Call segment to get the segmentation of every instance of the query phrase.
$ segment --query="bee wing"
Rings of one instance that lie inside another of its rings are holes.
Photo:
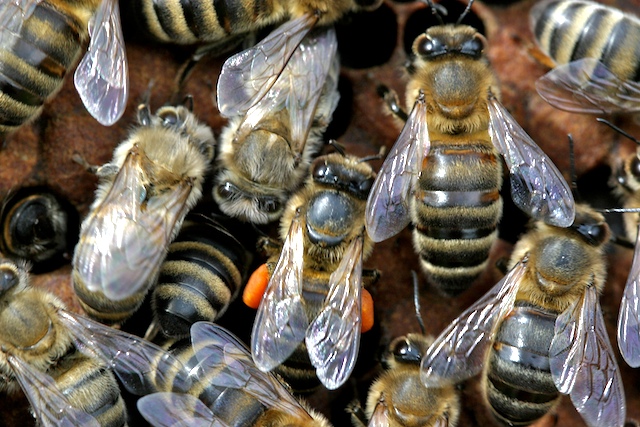
[[[372,414],[367,427],[390,427],[389,419],[390,417],[389,409],[386,403],[382,398],[377,403]]]
[[[65,395],[58,389],[53,379],[48,375],[33,368],[19,358],[7,354],[7,360],[30,403],[36,418],[43,427],[73,427],[77,426],[100,427],[99,423],[92,416],[81,409],[72,406]]]
[[[367,233],[374,242],[379,242],[387,239],[398,233],[410,223],[409,208],[411,192],[421,171],[423,159],[427,156],[430,147],[430,143],[426,121],[426,104],[422,93],[414,106],[398,138],[384,162],[375,180],[367,201],[365,221]]]
[[[75,86],[85,107],[96,120],[105,126],[109,126],[116,122],[122,115],[125,109],[129,90],[128,69],[125,46],[120,19],[118,0],[103,0],[89,24],[90,41],[87,52],[79,64],[75,72],[74,79]]]
[[[173,189],[148,199],[146,205],[147,192],[144,161],[148,161],[145,156],[138,153],[134,149],[128,155],[104,201],[91,215],[82,231],[81,241],[76,247],[73,260],[74,268],[88,289],[93,292],[102,291],[110,300],[120,300],[130,296],[147,286],[165,254],[176,221],[183,213],[191,187],[189,183],[184,182]]]
[[[216,418],[212,411],[198,398],[189,394],[182,394],[176,393],[164,392],[162,393],[155,393],[141,397],[137,402],[137,408],[146,421],[155,427],[229,427],[226,423]]]
[[[640,83],[629,80],[623,80],[618,77],[596,58],[584,58],[558,66],[547,73],[536,81],[536,88],[540,96],[551,105],[562,110],[578,113],[608,114],[640,111]]]
[[[174,356],[158,346],[137,336],[107,326],[66,310],[59,309],[60,319],[69,330],[75,345],[82,352],[96,357],[112,368],[128,391],[136,395],[144,395],[159,391],[171,390],[185,393],[191,387],[192,377],[186,367]]]
[[[329,389],[336,389],[346,381],[353,370],[359,349],[361,322],[362,255],[363,236],[358,236],[347,249],[338,267],[331,275],[329,279],[329,290],[320,312],[310,325],[306,333],[306,345],[311,362],[316,369],[316,374],[325,387]]]
[[[221,116],[228,117],[243,115],[269,92],[285,67],[302,40],[318,19],[310,14],[305,14],[299,18],[288,21],[277,28],[256,45],[230,57],[225,62],[220,73],[217,85],[217,103]]]
[[[636,241],[631,269],[624,289],[619,312],[617,332],[618,344],[621,354],[628,365],[635,368],[640,366],[640,229]]]
[[[304,302],[302,297],[303,245],[303,230],[298,213],[292,222],[276,266],[268,284],[257,311],[253,326],[251,340],[251,347],[254,361],[258,368],[264,371],[270,371],[287,359],[304,338],[309,322],[304,307]]]
[[[490,122],[489,130],[492,141],[499,152],[503,155],[511,176],[511,193],[514,203],[533,218],[558,227],[568,227],[573,223],[575,216],[575,202],[569,186],[553,162],[537,145],[494,96],[490,96],[489,102]]]
[[[427,351],[421,362],[420,374],[423,384],[428,387],[440,387],[465,380],[479,373],[482,369],[486,353],[491,345],[498,325],[503,317],[510,311],[513,306],[520,282],[526,270],[526,260],[522,260],[511,269],[508,274],[481,298],[458,317],[437,337]]]
[[[549,350],[550,368],[555,385],[561,393],[569,394],[574,406],[589,426],[623,426],[625,422],[626,405],[624,392],[618,365],[607,334],[596,291],[594,286],[588,286],[581,298],[575,302],[556,319],[553,339]]]
[[[235,336],[223,328],[212,323],[200,321],[191,326],[192,345],[195,351],[198,362],[198,372],[206,373],[206,378],[212,385],[225,388],[241,389],[255,398],[269,408],[277,408],[286,413],[295,414],[301,419],[312,418],[279,381],[272,374],[264,372],[256,367],[246,346]],[[210,375],[211,371],[216,371],[218,375]]]
[[[21,30],[24,21],[31,16],[35,8],[42,0],[0,0],[0,47],[4,50],[11,50],[17,39]]]

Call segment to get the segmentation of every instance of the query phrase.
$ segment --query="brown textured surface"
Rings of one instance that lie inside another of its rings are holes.
[[[110,159],[112,150],[126,135],[135,118],[135,109],[150,81],[154,81],[151,102],[153,110],[173,96],[173,77],[190,50],[145,44],[129,36],[127,46],[131,76],[131,94],[127,110],[122,120],[111,128],[102,127],[85,112],[69,78],[60,94],[48,104],[42,117],[10,137],[0,155],[0,195],[13,188],[36,184],[48,186],[72,202],[83,216],[91,202],[96,179],[71,159],[77,152],[92,164],[102,164]],[[594,117],[559,112],[542,101],[533,90],[534,79],[545,72],[545,67],[536,62],[529,50],[532,46],[527,14],[532,2],[522,1],[507,7],[476,3],[473,10],[483,22],[489,45],[488,54],[501,81],[503,102],[522,125],[564,172],[569,169],[566,133],[574,135],[577,172],[587,183],[581,190],[586,199],[595,201],[601,194],[610,207],[612,202],[604,183],[609,157],[632,150],[633,145],[596,122]],[[342,404],[352,397],[354,383],[363,397],[368,383],[376,373],[375,354],[378,346],[401,334],[419,331],[413,310],[410,270],[419,270],[409,231],[405,230],[396,237],[377,245],[365,266],[380,268],[383,276],[372,291],[376,307],[377,325],[375,330],[363,336],[363,347],[353,381],[336,392],[321,391],[309,397],[310,403],[329,415],[337,426],[348,426]],[[376,84],[383,83],[403,93],[404,83],[402,65],[407,57],[402,46],[405,23],[413,13],[424,7],[422,3],[397,3],[387,0],[379,14],[398,22],[398,46],[383,64],[360,69],[343,68],[341,87],[344,102],[340,106],[336,135],[350,152],[361,155],[375,154],[383,144],[390,149],[399,131],[376,94]],[[442,297],[421,278],[421,299],[423,316],[429,332],[436,334],[502,277],[493,262],[509,255],[513,241],[500,240],[493,248],[490,267],[469,291],[453,299]],[[209,59],[198,64],[184,91],[194,95],[196,113],[218,133],[224,123],[210,100],[221,60]],[[613,246],[608,254],[610,267],[606,289],[601,301],[610,336],[614,337],[619,302],[631,259],[631,250]],[[461,426],[494,426],[480,399],[476,380],[470,380],[464,388]],[[77,306],[69,286],[69,264],[55,271],[34,277],[35,284],[52,290],[73,307]],[[0,425],[26,425],[30,420],[23,397],[0,398]],[[627,398],[628,418],[640,419],[640,374],[622,363],[621,367]],[[565,397],[558,411],[557,426],[580,426],[585,425]],[[357,42],[366,43],[378,36],[393,37],[393,32],[362,20],[366,23],[357,29]],[[507,211],[500,229],[510,240],[522,229],[524,218],[515,212]],[[242,336],[248,333],[247,322],[235,321],[233,307],[223,322]],[[622,117],[617,122],[634,135],[640,135],[640,127],[629,117]],[[638,10],[639,0],[620,0],[617,5],[626,10]],[[536,426],[554,426],[554,419],[547,415]],[[359,46],[357,56],[367,50],[376,46]]]

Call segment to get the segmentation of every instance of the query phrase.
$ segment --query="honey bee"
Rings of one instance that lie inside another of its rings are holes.
[[[151,393],[166,387],[162,375],[155,374],[156,369],[164,371],[169,365],[179,369],[181,381],[174,381],[177,391],[190,388],[188,373],[177,360],[160,348],[137,337],[108,327],[67,311],[59,299],[46,291],[31,286],[25,265],[2,259],[0,263],[0,299],[2,303],[0,310],[0,390],[12,393],[21,388],[31,404],[35,416],[42,426],[126,426],[126,410],[114,372],[128,391],[138,395]]]
[[[414,278],[414,298],[418,320],[422,330],[421,334],[411,333],[394,339],[389,345],[382,359],[382,363],[386,370],[370,387],[366,406],[366,418],[369,426],[406,427],[453,427],[457,425],[460,409],[459,396],[453,384],[440,389],[434,388],[427,389],[420,380],[420,361],[433,341],[433,337],[425,335],[425,328],[420,313],[417,289],[418,285],[417,276],[412,271]],[[352,412],[352,420],[355,427],[365,427],[366,421],[358,416],[360,408],[349,408],[348,412]]]
[[[330,427],[329,422],[320,414],[307,408],[293,397],[284,385],[274,376],[257,369],[246,346],[236,337],[220,326],[207,322],[196,322],[191,329],[192,350],[198,361],[197,367],[193,370],[196,384],[206,384],[206,388],[210,391],[214,390],[213,395],[204,393],[199,397],[193,394],[170,392],[149,394],[138,400],[137,407],[146,420],[156,427],[181,425],[226,426],[237,425],[257,427],[282,427],[289,426],[312,427]]]
[[[86,0],[80,1],[58,0],[0,0],[0,56],[2,88],[0,94],[0,135],[6,135],[39,115],[45,102],[52,97],[61,87],[67,70],[74,66],[81,52],[81,48],[89,35],[90,40],[87,51],[77,67],[74,78],[75,86],[85,106],[92,116],[102,124],[107,126],[116,122],[124,112],[128,95],[128,74],[126,54],[120,22],[118,0]]]
[[[414,41],[412,49],[415,56],[409,68],[410,78],[406,92],[406,104],[414,105],[396,142],[382,165],[367,201],[366,214],[367,233],[375,243],[392,237],[412,222],[416,225],[413,234],[414,245],[421,258],[421,265],[426,274],[445,294],[454,295],[463,291],[485,269],[489,251],[497,236],[496,226],[502,214],[502,200],[499,193],[502,183],[502,155],[511,175],[511,194],[515,205],[535,218],[562,227],[570,226],[574,217],[574,200],[568,185],[553,163],[498,101],[498,83],[484,52],[486,39],[472,27],[459,24],[443,24],[429,28]],[[402,110],[388,91],[385,97],[391,108]]]
[[[113,160],[97,169],[100,180],[90,212],[81,225],[80,238],[74,252],[72,278],[75,291],[85,310],[90,316],[107,323],[117,323],[130,316],[141,304],[148,289],[155,281],[169,244],[179,231],[185,215],[196,203],[201,196],[204,177],[213,156],[214,139],[212,130],[197,119],[191,111],[191,106],[163,106],[152,116],[148,104],[144,102],[138,109],[139,126],[133,129],[129,137],[115,149]]]
[[[276,51],[263,53],[260,45],[231,58],[225,63],[218,84],[218,104],[222,115],[230,119],[221,136],[213,196],[222,212],[245,221],[260,224],[274,221],[281,217],[287,198],[301,186],[308,173],[309,164],[325,144],[321,135],[328,126],[339,99],[338,89],[339,63],[336,52],[337,46],[335,31],[331,27],[312,32],[284,52],[277,52],[288,60],[282,65],[283,58],[274,58]],[[268,56],[251,61],[245,59],[264,54]]]
[[[252,354],[257,367],[265,372],[276,368],[295,391],[308,391],[317,385],[318,380],[328,389],[335,389],[346,381],[354,367],[358,352],[361,332],[371,328],[373,321],[372,301],[368,292],[362,289],[363,281],[362,261],[372,250],[373,244],[364,234],[364,210],[366,198],[375,177],[372,167],[362,159],[337,153],[333,153],[316,158],[305,186],[290,198],[280,223],[280,233],[284,243],[280,251],[275,251],[267,263],[252,275],[244,290],[243,299],[248,306],[258,309],[252,330],[251,343]],[[375,271],[365,271],[366,280],[378,278]]]
[[[6,197],[0,211],[0,224],[2,224],[2,237],[0,241],[0,249],[5,256],[28,260],[32,265],[42,266],[62,257],[70,246],[72,227],[72,214],[68,214],[63,203],[57,196],[41,188],[24,188]]]
[[[507,425],[528,425],[556,407],[562,394],[567,394],[588,426],[624,426],[626,405],[619,368],[608,337],[598,298],[604,286],[606,273],[604,250],[611,234],[602,214],[580,203],[576,208],[576,220],[570,228],[559,228],[537,220],[532,229],[519,240],[514,249],[508,274],[496,285],[448,326],[431,345],[421,364],[421,379],[428,388],[462,381],[482,372],[481,385],[486,399],[496,419]]]
[[[586,113],[640,112],[640,52],[636,49],[640,42],[640,19],[632,14],[594,2],[578,0],[554,0],[537,3],[531,10],[530,18],[532,31],[541,50],[558,65],[535,82],[539,95],[556,108],[572,112]]]
[[[151,292],[151,300],[154,316],[154,322],[166,337],[181,337],[188,336],[191,325],[197,321],[203,320],[214,321],[224,314],[229,305],[237,296],[246,279],[252,257],[243,244],[220,222],[200,214],[189,214],[183,224],[179,233],[169,247],[167,256],[161,265],[158,280]]]
[[[156,40],[167,43],[186,44],[193,44],[201,42],[214,42],[249,33],[287,20],[298,21],[306,27],[328,25],[338,20],[348,12],[362,10],[373,10],[383,3],[379,0],[286,1],[280,0],[261,1],[233,0],[213,4],[204,0],[194,0],[187,3],[175,0],[159,3],[152,0],[133,0],[131,4],[131,11],[137,22],[139,28]],[[293,37],[283,29],[277,29],[278,36],[282,38]],[[282,46],[273,52],[278,52]]]

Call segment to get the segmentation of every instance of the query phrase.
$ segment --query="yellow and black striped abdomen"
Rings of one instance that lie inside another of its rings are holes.
[[[79,55],[81,46],[87,35],[87,23],[81,18],[75,17],[51,5],[52,2],[44,1],[37,4],[33,12],[22,24],[19,34],[14,34],[6,28],[0,28],[0,103],[0,135],[9,133],[38,115],[44,102],[58,91],[62,85],[65,74],[75,63]]]
[[[153,289],[151,298],[155,319],[166,337],[180,337],[188,335],[191,325],[198,321],[216,321],[226,310],[229,305],[237,296],[246,278],[251,260],[250,255],[243,245],[220,224],[210,219],[194,215],[184,223],[179,234],[169,247],[169,252],[161,267],[157,284]]]
[[[119,386],[112,371],[97,361],[86,356],[74,349],[59,361],[51,373],[59,389],[69,400],[70,404],[83,410],[94,417],[102,427],[119,427],[126,426],[127,416],[126,408],[120,392]]]
[[[284,17],[274,14],[274,0],[194,0],[187,2],[179,0],[169,0],[161,2],[153,0],[136,0],[131,2],[132,11],[140,29],[144,30],[149,36],[161,42],[183,44],[192,44],[200,42],[208,42],[221,40],[229,36],[249,32],[262,27]]]
[[[420,255],[422,267],[431,280],[446,294],[455,295],[466,289],[485,267],[490,249],[497,236],[496,228],[502,213],[502,200],[499,193],[502,182],[502,172],[501,159],[490,142],[474,141],[460,145],[431,140],[431,149],[423,164],[422,172],[415,189],[412,210],[412,220],[415,225],[414,234],[414,245]]]
[[[596,58],[618,77],[624,80],[640,82],[640,19],[628,13],[593,2],[572,1],[556,1],[545,3],[544,7],[539,6],[533,13],[533,31],[541,49],[560,65],[584,58]]]

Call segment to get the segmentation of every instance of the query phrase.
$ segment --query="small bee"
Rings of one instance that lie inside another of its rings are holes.
[[[237,296],[247,277],[252,257],[239,240],[221,223],[200,214],[189,214],[186,219],[179,233],[169,247],[167,256],[161,265],[158,280],[151,293],[151,301],[155,322],[165,337],[186,337],[192,324],[202,320],[215,321],[224,314],[229,305]]]
[[[49,427],[66,425],[81,426],[126,426],[126,410],[114,372],[129,391],[138,395],[147,394],[166,388],[161,375],[151,375],[158,369],[165,370],[167,366],[173,366],[181,372],[180,381],[174,380],[176,389],[184,390],[190,387],[188,373],[177,360],[160,348],[137,337],[108,327],[67,311],[59,299],[46,291],[30,286],[26,266],[2,259],[0,266],[0,390],[12,393],[21,388],[31,404],[35,416],[41,425]]]
[[[71,235],[73,227],[70,223],[73,215],[68,213],[60,199],[52,193],[40,188],[25,188],[7,196],[0,210],[0,224],[2,224],[2,237],[0,241],[0,249],[5,256],[28,260],[32,265],[41,266],[61,257],[70,246]]]
[[[220,136],[220,146],[213,195],[222,212],[245,221],[260,224],[274,221],[281,217],[287,198],[301,186],[308,173],[309,164],[325,144],[321,136],[328,126],[339,99],[338,89],[339,63],[336,52],[337,46],[335,31],[331,28],[323,28],[307,35],[299,44],[288,46],[286,52],[262,52],[265,46],[255,47],[229,59],[225,64],[218,85],[218,105],[223,116],[231,118]],[[268,55],[258,60],[245,62],[247,57]],[[287,59],[286,64],[281,64],[277,55],[284,55]]]
[[[294,398],[275,376],[257,369],[246,346],[236,337],[222,327],[206,322],[196,322],[191,329],[192,351],[199,362],[194,370],[195,384],[203,384],[209,390],[217,390],[212,394],[202,394],[200,398],[192,394],[171,392],[150,394],[138,400],[137,406],[141,414],[155,427],[165,427],[179,425],[233,426],[272,427],[298,426],[303,427],[330,427],[329,422],[321,415],[307,408]]]
[[[337,153],[318,157],[311,166],[311,175],[303,188],[292,196],[288,203],[280,223],[280,233],[284,243],[281,250],[271,256],[268,262],[256,271],[245,288],[243,299],[247,305],[258,310],[253,327],[251,341],[252,354],[257,367],[266,372],[275,368],[296,391],[308,391],[317,385],[318,380],[329,389],[335,389],[346,381],[354,367],[358,352],[361,332],[371,328],[373,321],[372,301],[368,292],[362,289],[363,281],[362,261],[372,250],[373,244],[364,234],[364,210],[366,198],[375,177],[372,167],[362,159]],[[366,270],[366,278],[375,280],[377,272]]]
[[[407,105],[415,104],[409,116],[402,112],[391,92],[384,94],[389,106],[406,120],[404,127],[381,168],[367,201],[366,214],[367,233],[377,243],[398,234],[411,221],[416,225],[413,233],[414,245],[421,258],[422,268],[431,280],[447,295],[460,294],[484,270],[490,249],[497,236],[497,224],[502,214],[502,200],[499,193],[502,182],[502,155],[510,172],[512,198],[517,206],[535,218],[562,227],[570,226],[574,218],[574,200],[568,185],[553,163],[498,101],[498,83],[484,52],[486,40],[473,27],[458,24],[432,26],[414,41],[412,49],[415,56],[409,68],[410,78],[406,92]]]
[[[640,112],[640,52],[637,48],[640,43],[640,19],[632,14],[594,2],[579,0],[553,0],[538,3],[531,10],[530,18],[532,31],[541,50],[559,65],[536,81],[537,92],[554,107],[571,112],[594,113]]]
[[[301,22],[305,30],[314,25],[328,25],[338,20],[348,12],[362,10],[373,10],[383,3],[379,0],[342,0],[320,1],[258,0],[254,1],[240,0],[229,0],[214,4],[205,0],[193,0],[189,2],[174,0],[159,2],[151,0],[132,0],[132,13],[141,29],[156,40],[167,43],[186,44],[193,44],[201,42],[215,42],[258,30],[288,20]],[[296,37],[280,28],[277,32],[279,38]],[[282,44],[273,52],[281,52]],[[286,57],[285,53],[278,53],[279,56]]]
[[[11,132],[40,114],[43,104],[61,88],[66,71],[73,67],[88,36],[90,40],[87,52],[76,69],[74,81],[77,90],[89,113],[102,124],[107,126],[116,122],[124,112],[128,95],[128,73],[126,54],[120,22],[118,0],[0,0],[0,77],[2,84],[0,91],[0,136]]]
[[[449,385],[440,389],[432,388],[427,389],[420,380],[420,361],[433,341],[433,337],[425,335],[425,328],[420,313],[417,288],[419,284],[414,271],[414,301],[422,334],[411,333],[394,339],[383,356],[382,363],[387,370],[370,386],[366,407],[366,418],[369,426],[406,427],[456,427],[460,411],[460,403],[458,394],[454,385]],[[361,408],[347,408],[352,414],[352,420],[355,427],[363,427],[367,422],[358,415]]]
[[[115,149],[113,161],[96,169],[100,182],[89,214],[81,224],[80,239],[74,251],[72,279],[75,291],[87,313],[91,316],[106,323],[117,323],[131,315],[141,304],[148,289],[155,281],[169,244],[179,231],[185,215],[196,203],[201,196],[204,177],[213,156],[214,140],[212,130],[198,120],[187,106],[162,106],[154,116],[150,114],[148,103],[139,106],[138,114],[139,126],[132,131],[129,137]]]
[[[606,273],[604,250],[611,234],[603,216],[587,206],[581,204],[577,205],[576,220],[570,228],[559,228],[537,220],[532,229],[519,240],[514,249],[510,263],[511,270],[498,284],[451,323],[436,339],[423,359],[421,367],[421,379],[426,386],[431,387],[460,382],[482,372],[481,384],[485,397],[497,420],[507,425],[528,425],[555,408],[563,394],[567,394],[588,426],[624,426],[626,406],[619,368],[608,337],[598,298],[604,286]]]

